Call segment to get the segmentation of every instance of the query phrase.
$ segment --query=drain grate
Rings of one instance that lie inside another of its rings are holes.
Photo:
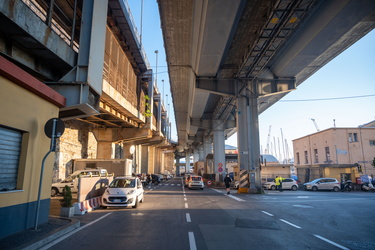
[[[239,219],[237,218],[235,222],[235,226],[238,227],[246,228],[263,229],[280,230],[280,228],[276,221],[259,220],[243,219]]]

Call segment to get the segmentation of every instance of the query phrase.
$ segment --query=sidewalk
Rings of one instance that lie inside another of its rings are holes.
[[[4,250],[17,249],[37,249],[60,237],[65,234],[74,230],[80,226],[80,220],[73,218],[63,218],[52,216],[50,216],[48,222],[43,224],[39,225],[37,230],[34,230],[34,228],[23,231],[9,236],[4,238],[0,239],[0,249]]]
[[[51,199],[50,210],[50,216],[48,222],[37,226],[37,230],[34,230],[34,227],[30,229],[8,236],[4,238],[0,239],[0,250],[21,249],[37,249],[47,244],[52,241],[57,239],[63,235],[68,233],[72,231],[81,226],[81,222],[78,217],[72,218],[65,218],[59,217],[60,209],[60,203],[58,199]]]

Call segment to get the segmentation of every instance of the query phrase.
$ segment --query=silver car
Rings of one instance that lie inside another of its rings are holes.
[[[314,191],[321,190],[332,190],[336,192],[338,192],[340,189],[340,183],[337,179],[333,178],[319,178],[304,184],[305,191],[306,190],[310,190]]]

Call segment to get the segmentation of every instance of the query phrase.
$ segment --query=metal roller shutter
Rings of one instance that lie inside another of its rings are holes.
[[[22,132],[15,130],[3,127],[0,126],[0,191],[7,191],[16,189],[20,154],[21,152]]]

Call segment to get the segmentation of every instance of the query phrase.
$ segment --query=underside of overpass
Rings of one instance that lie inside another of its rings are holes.
[[[158,0],[162,28],[166,52],[177,126],[178,140],[178,148],[180,152],[198,150],[204,145],[208,137],[215,137],[215,131],[224,130],[224,135],[217,135],[221,144],[225,141],[221,137],[229,136],[238,131],[238,146],[241,167],[251,171],[259,168],[259,150],[258,120],[257,116],[266,110],[291,91],[295,89],[309,77],[351,45],[372,30],[375,26],[375,2],[370,0],[266,0],[210,0],[200,1],[190,0],[184,1]],[[216,148],[214,143],[214,154],[222,154],[222,148]],[[218,159],[215,163],[217,167],[223,159]],[[249,159],[240,159],[250,154]]]

